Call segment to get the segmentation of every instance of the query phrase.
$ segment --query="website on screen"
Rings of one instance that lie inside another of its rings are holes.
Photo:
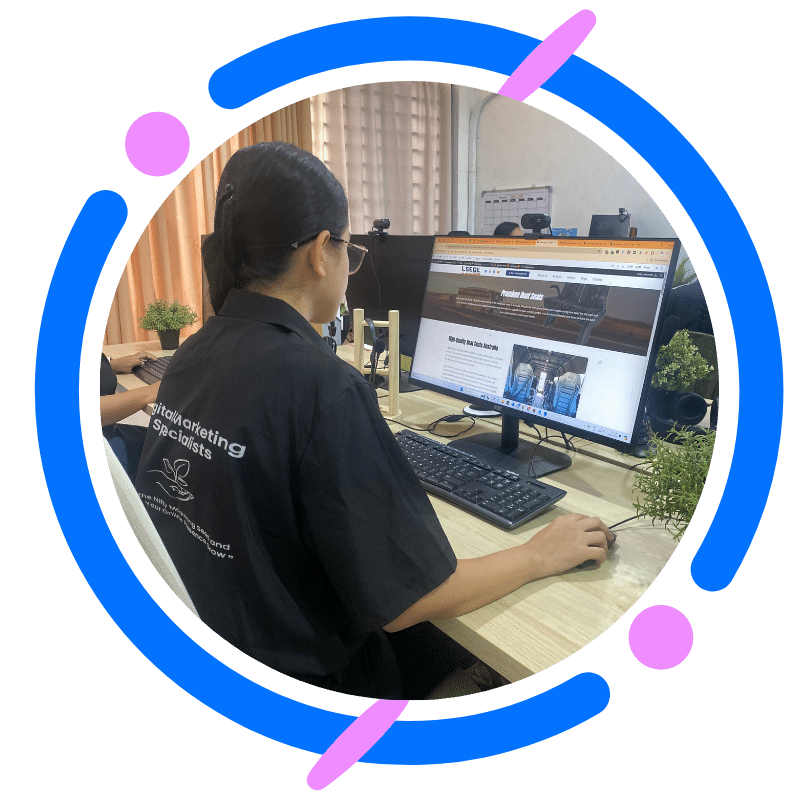
[[[489,237],[458,240],[440,236],[436,242],[422,308],[420,330],[411,376],[448,390],[570,425],[624,442],[631,439],[672,253],[671,243],[657,242],[593,242],[570,246],[547,239],[510,242]]]

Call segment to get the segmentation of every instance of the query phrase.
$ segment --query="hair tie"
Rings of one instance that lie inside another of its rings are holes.
[[[233,213],[235,205],[234,194],[235,190],[233,185],[227,184],[222,191],[218,200],[218,205],[220,209],[223,259],[227,268],[232,272],[236,272],[240,259],[233,246],[232,233]]]

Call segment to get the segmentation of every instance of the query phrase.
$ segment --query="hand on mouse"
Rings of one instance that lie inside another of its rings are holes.
[[[541,577],[556,575],[582,564],[590,559],[601,565],[606,559],[609,545],[615,541],[616,537],[600,519],[580,514],[570,514],[559,517],[537,533],[523,546],[534,551],[540,561]]]

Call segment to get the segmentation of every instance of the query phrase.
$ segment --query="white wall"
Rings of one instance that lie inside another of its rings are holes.
[[[454,135],[458,134],[458,146],[453,148],[459,161],[454,166],[455,227],[476,232],[480,230],[480,221],[465,213],[466,206],[480,208],[481,191],[549,185],[553,187],[552,226],[564,228],[577,228],[578,235],[588,235],[592,214],[614,214],[623,206],[631,215],[631,225],[637,227],[639,238],[648,236],[675,237],[674,230],[648,194],[619,163],[593,142],[566,124],[534,108],[507,98],[457,86],[455,93],[459,100],[453,111],[459,115],[454,125]],[[470,143],[473,148],[473,191],[468,184]],[[463,140],[464,135],[474,137],[472,142]]]

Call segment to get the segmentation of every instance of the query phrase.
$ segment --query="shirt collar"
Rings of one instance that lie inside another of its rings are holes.
[[[265,324],[278,325],[297,333],[300,337],[313,344],[326,347],[318,331],[294,308],[283,300],[256,293],[238,290],[233,290],[228,295],[223,304],[218,316],[245,319]]]

